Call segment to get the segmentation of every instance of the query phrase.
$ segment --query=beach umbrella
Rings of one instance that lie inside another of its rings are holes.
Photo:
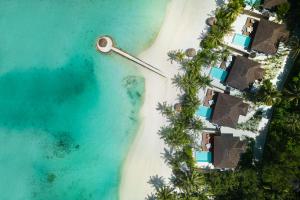
[[[191,48],[187,49],[185,53],[186,55],[186,56],[190,57],[194,57],[197,53],[195,49],[194,48]]]
[[[216,23],[216,18],[215,17],[211,17],[206,20],[207,25],[212,26]]]

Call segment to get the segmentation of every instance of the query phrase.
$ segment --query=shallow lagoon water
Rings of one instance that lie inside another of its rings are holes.
[[[137,66],[115,55],[101,55],[95,51],[95,42],[98,35],[109,34],[116,40],[118,45],[135,55],[148,46],[154,39],[161,25],[168,0],[150,0],[75,0],[71,1],[59,0],[32,0],[28,1],[14,0],[1,0],[0,5],[0,133],[0,200],[83,200],[92,199],[102,200],[118,199],[118,189],[122,164],[137,129],[139,121],[138,114],[143,100],[144,80],[136,71]]]

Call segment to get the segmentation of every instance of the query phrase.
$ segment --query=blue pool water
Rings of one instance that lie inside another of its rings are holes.
[[[244,0],[245,3],[250,6],[259,5],[260,5],[261,1],[262,0]]]
[[[96,52],[95,45],[96,37],[109,33],[120,47],[136,55],[151,44],[157,35],[163,20],[168,0],[43,0],[0,0],[0,6],[0,170],[0,200],[117,200],[122,165],[139,125],[139,111],[143,101],[144,87],[144,79],[136,70],[137,66],[117,55],[103,55]]]
[[[228,72],[227,71],[217,67],[212,67],[210,72],[210,76],[219,80],[223,82],[224,82],[228,74]]]
[[[233,44],[246,48],[250,47],[249,46],[251,41],[251,37],[245,35],[239,34],[235,34],[235,35],[232,42]]]
[[[205,162],[212,163],[212,153],[208,151],[196,151],[195,153],[196,161],[199,162]]]
[[[200,106],[196,112],[196,115],[203,117],[207,119],[210,119],[211,118],[212,110],[211,108],[204,106]]]

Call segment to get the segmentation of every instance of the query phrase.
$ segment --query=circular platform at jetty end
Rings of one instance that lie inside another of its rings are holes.
[[[98,51],[105,53],[107,53],[111,51],[113,46],[113,42],[112,38],[111,38],[108,36],[103,36],[99,38],[98,38],[96,46]]]

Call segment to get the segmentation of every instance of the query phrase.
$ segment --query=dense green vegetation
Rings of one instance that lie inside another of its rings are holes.
[[[288,12],[290,8],[290,4],[288,3],[284,3],[282,4],[278,6],[277,6],[275,11],[277,15],[277,18],[280,20],[285,20],[287,16]]]
[[[231,30],[231,25],[244,8],[243,0],[231,0],[228,4],[216,10],[216,23],[212,26],[210,31],[202,41],[200,45],[201,49],[193,59],[189,59],[183,51],[173,51],[169,53],[170,61],[180,63],[183,73],[174,77],[173,81],[183,94],[180,99],[181,111],[176,111],[173,106],[165,103],[159,104],[158,109],[168,120],[168,124],[158,132],[161,137],[169,147],[164,156],[167,163],[171,166],[173,174],[170,182],[166,182],[162,177],[155,176],[150,178],[149,183],[153,185],[155,193],[148,196],[148,199],[167,200],[186,200],[217,199],[223,200],[264,199],[297,199],[300,191],[300,102],[300,57],[297,61],[283,92],[278,92],[270,82],[266,79],[253,100],[260,103],[274,106],[274,111],[270,126],[262,162],[256,161],[253,156],[253,149],[254,141],[249,142],[249,149],[243,156],[235,171],[212,171],[208,173],[204,173],[195,168],[191,149],[195,146],[195,138],[199,137],[197,133],[202,130],[202,122],[193,116],[200,103],[197,94],[198,90],[209,85],[211,81],[208,77],[201,74],[201,67],[205,67],[227,56],[228,52],[222,45],[222,40],[225,34]],[[294,13],[299,7],[298,1],[294,1],[288,14],[284,14],[283,18],[288,21],[291,17],[299,14]],[[293,42],[295,47],[300,46],[297,42]],[[297,48],[293,48],[293,52],[297,52]],[[294,28],[298,25],[294,23]]]

